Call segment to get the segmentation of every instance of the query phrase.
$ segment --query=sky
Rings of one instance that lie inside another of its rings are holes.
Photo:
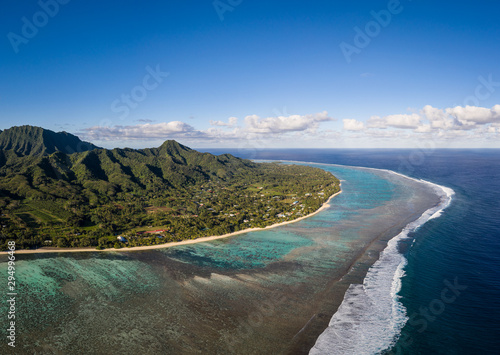
[[[28,124],[56,131],[67,131],[105,148],[124,147],[139,148],[159,146],[165,140],[172,139],[194,148],[500,148],[500,4],[497,0],[459,1],[394,0],[345,1],[195,0],[143,1],[5,0],[0,7],[0,129]]]

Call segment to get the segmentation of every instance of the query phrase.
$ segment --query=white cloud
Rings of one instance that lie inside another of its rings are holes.
[[[388,126],[390,126],[398,128],[417,128],[420,123],[420,116],[417,114],[398,114],[394,115],[390,115],[385,117]]]
[[[390,127],[407,129],[408,128],[413,129],[417,128],[420,124],[421,117],[417,114],[396,114],[394,115],[389,115],[382,118],[377,116],[373,116],[369,119],[367,123],[369,128],[386,128]]]
[[[405,139],[409,138],[410,134],[402,130],[383,130],[369,129],[367,130],[366,131],[366,135],[372,137],[372,138],[383,139]]]
[[[196,130],[189,124],[179,121],[173,121],[171,122],[167,122],[155,124],[143,124],[131,126],[116,126],[108,127],[96,126],[86,129],[82,133],[82,135],[89,139],[101,141],[106,140],[120,140],[143,139],[153,138],[158,139],[167,139],[183,137],[192,137],[201,138],[205,136],[205,133]]]
[[[222,121],[216,121],[210,120],[209,122],[211,126],[231,126],[227,123]]]
[[[379,116],[372,116],[368,119],[367,124],[367,126],[370,128],[380,128],[384,129],[388,127],[387,126],[384,119]]]
[[[484,124],[496,122],[500,122],[500,105],[496,105],[490,109],[481,107],[471,106],[467,106],[463,107],[459,106],[452,108],[447,108],[446,113],[455,118],[463,124]]]
[[[355,119],[343,119],[343,124],[344,130],[349,131],[360,131],[364,129],[364,123]]]
[[[427,119],[432,121],[437,120],[442,120],[447,118],[447,116],[444,110],[432,107],[431,105],[425,105],[421,111],[421,112]]]
[[[221,121],[215,121],[211,120],[209,121],[210,125],[215,126],[228,127],[232,127],[236,125],[238,121],[238,118],[236,117],[231,117],[228,119],[228,123]]]
[[[467,142],[474,140],[476,145],[486,144],[490,145],[500,136],[500,105],[496,105],[491,108],[476,107],[472,106],[447,108],[440,109],[428,105],[419,110],[415,110],[407,114],[396,114],[384,116],[372,116],[366,121],[354,119],[342,119],[343,129],[332,130],[322,122],[334,121],[326,111],[307,115],[296,115],[278,114],[272,117],[262,118],[256,115],[251,115],[239,120],[235,117],[230,117],[226,120],[212,120],[208,129],[198,129],[187,123],[179,121],[157,123],[153,124],[143,119],[142,124],[126,126],[97,126],[83,130],[80,134],[83,139],[97,142],[112,141],[134,141],[130,144],[146,146],[169,139],[176,139],[186,144],[205,147],[212,146],[225,146],[274,147],[279,146],[290,147],[294,146],[311,147],[323,141],[326,145],[341,141],[348,143],[353,140],[367,146],[408,146],[420,141],[441,142],[444,147],[471,145]]]
[[[425,105],[421,112],[429,121],[432,129],[453,129],[456,125],[456,120],[450,117],[445,111],[441,109],[435,108],[429,105]]]
[[[251,132],[263,134],[274,133],[296,132],[299,131],[313,131],[317,129],[320,122],[333,121],[334,119],[328,116],[328,114],[325,110],[324,112],[307,115],[298,115],[282,116],[263,118],[263,119],[256,115],[253,115],[245,117],[245,121],[246,129]]]
[[[418,126],[414,131],[414,132],[419,133],[428,133],[432,131],[432,128],[430,124],[425,124]]]
[[[478,129],[480,125],[484,125],[494,122],[500,122],[500,105],[495,105],[491,109],[473,106],[467,106],[463,107],[459,106],[452,108],[440,109],[427,105],[421,111],[422,115],[427,118],[430,122],[432,129],[441,130],[471,130]]]
[[[240,140],[250,140],[264,137],[276,139],[288,134],[295,133],[301,134],[303,139],[308,135],[315,134],[321,122],[333,121],[326,111],[320,113],[305,115],[296,115],[261,118],[255,115],[245,117],[245,127],[237,127],[238,118],[230,117],[227,123],[222,121],[209,121],[212,126],[206,130],[198,130],[184,122],[176,121],[153,124],[149,123],[129,126],[96,126],[82,130],[80,134],[84,139],[98,141],[117,141],[155,139],[161,140],[172,139],[181,139],[221,141]]]
[[[444,147],[476,146],[480,147],[485,145],[492,146],[490,142],[498,138],[500,131],[500,105],[496,105],[491,108],[476,107],[470,106],[439,109],[428,105],[419,110],[411,109],[409,114],[396,114],[384,116],[371,116],[367,121],[344,119],[344,131],[352,131],[353,133],[346,137],[360,142],[364,141],[373,146],[380,146],[381,142],[390,146],[407,146],[418,142],[429,141]],[[498,147],[498,141],[493,145]]]

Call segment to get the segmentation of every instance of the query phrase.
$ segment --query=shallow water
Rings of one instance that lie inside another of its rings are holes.
[[[332,200],[330,208],[314,216],[296,223],[269,230],[249,233],[222,240],[153,251],[46,255],[17,255],[17,264],[19,285],[17,352],[130,354],[185,353],[256,354],[265,353],[308,352],[342,300],[345,291],[352,282],[361,283],[365,273],[389,240],[429,208],[438,204],[439,198],[429,186],[385,172],[329,165],[317,165],[341,178],[343,193]],[[0,272],[6,274],[6,263],[2,262]],[[5,305],[0,314],[6,314]]]
[[[444,209],[448,207],[451,202],[454,191],[448,188],[428,183],[440,195],[441,201],[439,205],[430,208],[416,220],[410,223],[396,236],[390,240],[378,259],[370,268],[362,284],[351,284],[345,295],[342,303],[330,321],[328,328],[322,333],[311,350],[310,355],[318,355],[327,353],[349,355],[347,354],[362,355],[378,354],[394,346],[399,338],[401,331],[409,319],[406,313],[406,309],[400,300],[400,292],[407,262],[405,255],[401,252],[400,243],[411,240],[409,235],[430,220],[439,217]]]

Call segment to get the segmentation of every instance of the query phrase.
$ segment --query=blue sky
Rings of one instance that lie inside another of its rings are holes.
[[[68,0],[22,1],[7,0],[1,5],[0,30],[3,35],[0,45],[0,130],[16,125],[30,124],[58,131],[65,130],[104,147],[151,147],[173,138],[192,147],[446,147],[500,147],[500,24],[498,17],[500,6],[497,1],[345,1],[259,1],[255,0],[127,1],[112,4],[108,2]]]

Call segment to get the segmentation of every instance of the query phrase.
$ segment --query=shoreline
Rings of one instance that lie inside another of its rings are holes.
[[[369,271],[381,256],[391,240],[398,236],[405,228],[415,218],[416,214],[412,214],[406,219],[401,220],[378,233],[374,234],[374,238],[370,240],[368,245],[354,255],[354,259],[338,272],[327,284],[323,290],[309,300],[307,310],[297,303],[297,308],[308,312],[303,318],[293,317],[294,325],[289,336],[290,343],[285,347],[275,346],[269,343],[269,348],[276,352],[300,354],[308,355],[312,350],[329,325],[332,318],[338,311],[340,306],[344,303],[347,291],[351,285],[362,285]],[[344,191],[342,190],[330,196],[315,212],[291,221],[276,223],[264,228],[251,228],[219,236],[203,237],[197,239],[152,246],[116,249],[108,249],[100,251],[116,252],[137,250],[160,249],[186,244],[192,244],[234,236],[248,232],[269,229],[296,222],[314,215],[329,208],[333,198]],[[197,272],[191,274],[190,269],[186,270],[181,272],[189,274],[190,280],[196,283],[208,277],[204,274]],[[52,251],[31,250],[31,253],[75,252],[75,249],[68,249],[61,251],[54,247]],[[255,344],[253,340],[240,333],[239,341],[248,342],[258,348],[261,344]],[[238,277],[239,273],[235,275],[228,273],[221,273],[220,278],[214,278],[215,281],[224,281],[223,276]],[[262,315],[262,311],[257,310],[253,312],[251,306],[248,311],[250,315]],[[307,288],[299,290],[291,288],[295,292],[309,292]],[[182,280],[182,285],[186,287],[194,285]],[[176,266],[174,263],[161,266],[163,267]],[[88,252],[97,250],[88,248],[83,250]],[[239,281],[244,282],[248,279],[243,277]],[[414,178],[414,183],[423,183]],[[148,254],[143,254],[148,259],[152,257]],[[154,258],[163,258],[164,256],[158,255]],[[279,273],[281,269],[272,269]],[[244,322],[248,317],[243,316]],[[391,173],[390,170],[383,173]],[[287,288],[281,290],[286,292]],[[213,279],[211,274],[209,279]]]
[[[365,305],[362,300],[356,298],[357,292],[364,287],[367,277],[373,287],[380,289],[381,285],[381,277],[376,278],[377,284],[373,276],[377,271],[375,265],[383,265],[386,270],[388,266],[385,263],[384,254],[392,254],[396,252],[403,260],[399,262],[391,278],[397,284],[391,283],[391,287],[401,287],[401,280],[403,276],[404,258],[398,249],[404,235],[408,234],[409,230],[414,231],[431,219],[438,217],[450,204],[453,193],[450,188],[421,179],[414,178],[391,170],[353,166],[348,167],[357,169],[378,171],[406,179],[414,183],[428,185],[436,196],[438,201],[420,213],[414,213],[400,223],[395,224],[372,239],[366,247],[360,251],[351,264],[342,272],[342,276],[331,280],[328,285],[327,297],[322,297],[318,302],[313,315],[295,336],[285,353],[290,354],[313,355],[326,353],[333,346],[339,346],[338,339],[331,333],[338,334],[341,325],[350,322],[357,322],[349,318],[350,306],[355,305],[361,307]],[[365,324],[373,324],[373,319],[366,318],[361,321]],[[351,331],[351,339],[358,335],[355,331]],[[346,344],[346,337],[340,339],[342,344]],[[319,315],[331,315],[322,320]],[[343,166],[345,165],[320,163],[324,165],[332,165]],[[351,344],[361,340],[357,337]],[[391,302],[398,302],[397,298],[393,298]],[[396,295],[400,289],[395,288]],[[371,331],[365,329],[365,334]],[[329,324],[336,320],[335,324]],[[417,222],[423,220],[422,224]]]
[[[340,281],[347,287],[333,315],[328,319],[326,328],[320,333],[315,335],[316,341],[307,351],[308,355],[324,354],[325,350],[342,344],[348,352],[358,349],[359,343],[363,344],[364,334],[374,331],[370,326],[374,324],[385,331],[378,335],[385,351],[391,350],[392,341],[400,335],[403,328],[410,318],[406,314],[406,309],[398,297],[402,284],[402,279],[405,275],[404,269],[408,261],[404,253],[399,250],[400,243],[411,233],[415,231],[432,219],[439,217],[444,210],[450,205],[454,192],[451,188],[428,181],[411,177],[388,169],[369,168],[361,167],[363,169],[380,171],[398,176],[411,181],[429,186],[438,199],[436,204],[426,209],[415,219],[416,212],[394,229],[396,232],[394,236],[385,241],[379,236],[371,241],[367,247]],[[338,333],[342,325],[353,321],[352,310],[352,303],[361,309],[373,306],[358,296],[361,294],[369,296],[365,288],[378,289],[386,288],[385,292],[391,294],[390,304],[376,302],[376,306],[380,309],[398,309],[399,313],[395,316],[392,314],[384,318],[372,316],[368,313],[362,313],[353,322],[360,322],[361,327],[349,330],[340,337]],[[363,262],[369,264],[364,271],[353,269],[354,265],[358,265]],[[391,282],[388,288],[384,278],[386,273],[380,271],[381,269],[391,275]],[[380,351],[380,344],[375,344],[369,351],[370,353]],[[378,256],[373,258],[366,251],[374,250]],[[371,344],[364,344],[364,349],[368,349]],[[343,280],[346,276],[347,280]]]
[[[324,202],[319,209],[309,214],[290,221],[281,222],[262,228],[249,228],[242,230],[217,236],[200,237],[200,238],[167,243],[163,244],[147,246],[126,247],[118,249],[111,248],[99,250],[91,247],[87,248],[65,248],[61,249],[57,248],[47,248],[43,247],[38,249],[28,249],[16,250],[14,254],[61,253],[92,252],[123,252],[161,249],[185,245],[194,244],[232,237],[241,234],[252,232],[262,231],[297,222],[310,217],[330,207],[330,202],[333,198],[342,193],[342,189],[340,191],[330,196],[327,201]],[[1,251],[0,255],[7,255],[8,251]]]

